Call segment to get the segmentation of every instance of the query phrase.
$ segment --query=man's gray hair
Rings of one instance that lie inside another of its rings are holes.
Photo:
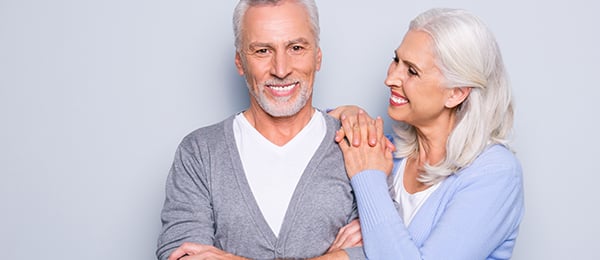
[[[240,0],[234,10],[233,17],[233,28],[235,40],[235,44],[236,50],[240,51],[242,40],[243,26],[242,22],[246,13],[249,8],[253,6],[266,5],[272,5],[274,6],[282,3],[286,1],[292,1],[299,4],[303,6],[307,13],[310,19],[311,29],[313,33],[315,38],[315,42],[318,47],[319,43],[319,39],[320,31],[318,9],[316,4],[314,0]]]

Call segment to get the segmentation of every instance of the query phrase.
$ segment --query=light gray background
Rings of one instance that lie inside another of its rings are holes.
[[[230,17],[236,1],[78,0],[0,0],[0,251],[3,259],[153,259],[156,239],[160,225],[159,213],[163,200],[164,183],[176,146],[183,136],[196,128],[216,122],[248,106],[246,87],[235,71]],[[594,1],[580,0],[543,2],[528,0],[490,1],[463,0],[447,1],[354,1],[319,1],[322,31],[323,65],[315,86],[315,106],[325,108],[346,104],[358,104],[374,115],[386,115],[388,89],[382,85],[388,65],[410,19],[425,9],[441,6],[467,9],[482,17],[496,34],[512,79],[516,104],[516,133],[514,145],[524,169],[527,210],[513,259],[600,259],[597,243],[600,232],[598,205],[599,168],[595,162],[598,148],[599,58],[599,5]]]

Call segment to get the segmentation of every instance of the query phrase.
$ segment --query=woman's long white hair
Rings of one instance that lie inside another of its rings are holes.
[[[434,184],[472,163],[480,153],[493,144],[500,144],[508,147],[508,140],[512,131],[513,115],[512,95],[507,74],[502,59],[500,50],[492,33],[479,18],[463,10],[451,9],[431,9],[416,17],[410,24],[409,30],[416,30],[428,33],[432,39],[438,66],[445,78],[445,87],[451,88],[460,87],[472,87],[471,91],[467,99],[453,111],[457,116],[457,122],[447,141],[445,159],[434,165],[425,164],[425,171],[420,177],[420,181],[429,184]],[[415,127],[399,121],[394,127],[395,132],[398,137],[395,141],[398,148],[396,155],[402,157],[407,157],[418,153],[418,145]]]

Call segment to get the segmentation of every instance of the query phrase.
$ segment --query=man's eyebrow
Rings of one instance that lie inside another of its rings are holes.
[[[248,45],[248,47],[251,51],[252,50],[264,48],[273,48],[273,44],[272,43],[260,42],[253,42]],[[296,44],[304,44],[306,45],[310,43],[307,38],[302,37],[300,38],[299,38],[287,41],[286,46],[288,46]]]
[[[249,46],[250,49],[257,49],[267,47],[271,47],[271,44],[267,43],[259,42],[252,42],[254,43],[250,43]]]
[[[298,38],[296,39],[295,39],[288,41],[288,45],[295,44],[299,44],[297,43],[303,44],[307,44],[310,42],[305,38]]]

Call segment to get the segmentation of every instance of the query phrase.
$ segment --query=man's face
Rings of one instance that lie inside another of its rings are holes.
[[[283,117],[295,115],[303,108],[312,105],[312,89],[315,76],[321,65],[321,51],[316,42],[316,38],[311,29],[308,15],[300,5],[288,1],[276,6],[262,6],[250,7],[242,22],[242,44],[236,55],[235,63],[239,73],[245,76],[251,96],[251,106],[259,105],[265,112],[275,117]]]

